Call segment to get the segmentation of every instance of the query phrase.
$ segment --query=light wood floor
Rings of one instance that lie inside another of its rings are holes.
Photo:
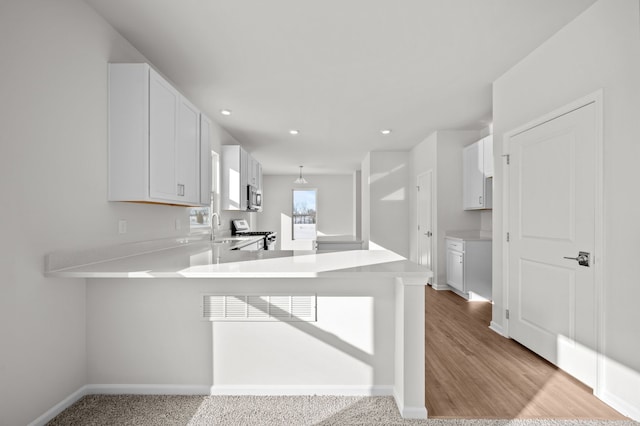
[[[486,302],[469,302],[449,291],[436,291],[427,286],[426,295],[426,403],[429,417],[484,418],[568,418],[623,419],[626,418],[593,396],[592,390],[514,341],[500,336],[488,328],[491,318],[491,304]]]

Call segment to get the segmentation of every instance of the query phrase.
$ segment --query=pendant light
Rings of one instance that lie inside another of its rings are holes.
[[[297,184],[306,184],[308,183],[306,179],[303,178],[302,174],[302,170],[303,166],[299,166],[300,170],[300,172],[299,177],[294,180],[294,183]]]

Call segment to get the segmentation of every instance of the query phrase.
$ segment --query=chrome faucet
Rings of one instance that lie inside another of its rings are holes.
[[[215,240],[215,227],[213,219],[215,216],[217,225],[219,228],[221,224],[219,215],[216,211],[211,213],[210,222],[210,240],[213,241]]]

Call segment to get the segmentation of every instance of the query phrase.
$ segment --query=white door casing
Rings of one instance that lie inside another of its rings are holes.
[[[506,134],[505,143],[510,160],[506,170],[508,191],[506,201],[510,241],[506,246],[506,305],[510,312],[507,334],[593,388],[597,386],[600,322],[601,268],[598,262],[601,256],[602,202],[601,190],[602,186],[601,92],[544,117],[523,129]],[[576,257],[581,250],[591,254],[591,265],[587,267],[564,257]]]
[[[433,243],[434,239],[433,218],[433,193],[432,180],[433,172],[430,170],[417,176],[417,207],[418,229],[418,263],[427,267],[433,271]],[[433,278],[429,278],[429,282],[432,283]]]

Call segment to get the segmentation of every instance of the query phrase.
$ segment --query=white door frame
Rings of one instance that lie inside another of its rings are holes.
[[[438,259],[437,254],[437,244],[433,243],[437,241],[437,226],[433,225],[436,223],[435,210],[436,196],[434,195],[435,187],[433,168],[428,170],[417,175],[416,180],[416,189],[420,186],[419,184],[422,177],[428,174],[431,174],[430,183],[431,181],[431,204],[430,202],[431,210],[431,229],[432,235],[430,239],[431,249],[431,269],[434,275],[429,279],[429,283],[433,286],[437,286],[437,263]],[[419,194],[416,194],[416,218],[417,226],[416,231],[417,259],[419,263],[421,256],[421,250],[420,237],[422,230],[417,228],[421,225],[420,220],[420,211]]]
[[[504,134],[502,145],[503,157],[508,158],[511,139],[517,135],[573,111],[592,103],[594,104],[596,113],[595,170],[595,209],[594,254],[593,261],[595,285],[595,295],[596,361],[597,366],[596,383],[594,394],[600,397],[604,382],[603,372],[605,332],[604,325],[604,257],[604,176],[603,172],[604,148],[603,119],[604,119],[603,90],[599,90],[535,119]],[[502,187],[503,201],[502,253],[503,293],[503,305],[505,310],[509,310],[509,243],[505,240],[509,229],[509,168],[503,164],[503,183]],[[503,313],[503,335],[509,338],[509,321]]]

